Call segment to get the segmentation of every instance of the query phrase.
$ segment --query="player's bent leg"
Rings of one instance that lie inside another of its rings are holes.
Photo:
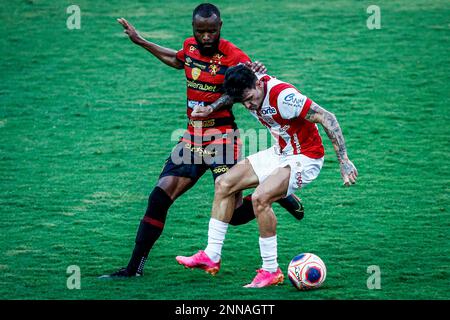
[[[246,224],[256,218],[253,208],[252,201],[252,194],[243,197],[241,206],[237,206],[229,223],[234,226]],[[295,218],[298,220],[302,220],[304,216],[304,207],[300,198],[294,194],[284,198],[282,198],[276,201],[278,203]]]
[[[233,213],[232,218],[228,223],[235,226],[245,224],[256,218],[253,211],[253,207],[251,202],[251,198],[248,196],[243,199],[241,190],[240,192],[235,193],[235,209]],[[228,165],[223,165],[216,167],[212,169],[214,180],[217,180],[220,176],[224,174],[232,168],[236,164],[232,164]]]
[[[143,271],[149,252],[162,233],[168,211],[174,200],[192,187],[196,183],[193,179],[185,177],[165,176],[160,179],[158,183],[149,196],[147,209],[145,214],[139,225],[135,241],[135,246],[131,257],[127,267],[109,275],[102,276],[102,278],[125,278],[143,275]]]
[[[278,200],[286,195],[289,185],[289,181],[291,169],[289,166],[282,168],[278,168],[258,186],[253,194],[252,199],[253,206],[259,227],[260,235],[263,237],[269,237],[275,235],[276,231],[276,218],[272,209],[272,203]]]
[[[254,213],[251,197],[251,195],[248,195],[242,199],[242,203],[238,206],[236,206],[231,219],[229,222],[230,225],[236,226],[245,224],[255,219],[256,217]]]
[[[252,199],[255,212],[258,223],[260,234],[259,242],[261,255],[263,263],[261,268],[257,270],[257,274],[250,284],[244,286],[247,288],[259,288],[278,284],[284,282],[284,276],[278,265],[277,258],[277,243],[276,230],[277,220],[272,209],[272,203],[286,195],[289,185],[289,181],[291,170],[289,166],[284,168],[278,168],[257,187],[253,195]]]
[[[174,201],[180,196],[187,191],[196,184],[196,180],[188,177],[172,176],[164,176],[159,179],[157,186],[164,190],[170,198]]]
[[[212,216],[209,223],[208,236],[208,244],[205,250],[201,250],[192,256],[177,256],[176,259],[178,263],[188,268],[195,268],[202,269],[214,275],[219,271],[221,260],[221,250],[230,219],[233,213],[236,193],[244,189],[256,186],[258,183],[258,179],[247,159],[234,166],[226,173],[222,175],[216,180],[214,201],[212,211]]]
[[[149,197],[146,213],[140,223],[135,242],[136,244],[133,254],[127,269],[131,271],[137,270],[137,273],[142,273],[147,258],[150,251],[154,244],[159,238],[163,231],[169,208],[177,198],[192,187],[196,183],[193,179],[185,177],[170,176],[166,176],[161,178]]]
[[[251,199],[252,195],[250,194],[242,199],[242,203],[238,197],[239,201],[240,202],[236,202],[235,210],[229,223],[234,226],[239,225],[245,224],[255,219],[255,216]],[[280,198],[276,202],[298,220],[303,219],[304,215],[304,208],[300,198],[294,194],[288,195],[290,196]]]
[[[283,198],[280,199],[276,201],[279,204],[286,210],[294,217],[298,220],[302,220],[304,216],[304,208],[302,202],[300,198],[294,194],[291,194],[290,196]]]
[[[235,207],[236,193],[237,193],[243,190],[257,186],[259,182],[258,178],[251,165],[248,159],[244,159],[234,166],[227,172],[216,179],[214,199],[212,210],[212,218],[228,223],[232,216]]]

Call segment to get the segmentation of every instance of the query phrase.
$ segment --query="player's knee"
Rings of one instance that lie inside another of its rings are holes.
[[[255,210],[255,215],[258,212],[271,205],[271,198],[267,193],[258,191],[259,190],[255,190],[255,191],[252,195],[252,203],[254,208],[258,210]]]
[[[159,180],[155,189],[158,188],[160,189],[167,195],[172,199],[175,199],[177,196],[176,191],[177,193],[177,189],[178,183],[177,177],[170,176],[166,176],[164,177],[159,179]]]
[[[232,185],[226,178],[223,174],[222,176],[217,177],[216,181],[215,182],[215,194],[218,196],[226,196],[230,194],[230,192]]]
[[[149,221],[157,221],[163,224],[165,221],[168,210],[173,202],[169,196],[164,190],[157,186],[153,190],[150,195],[148,200],[148,204],[145,216],[151,218]]]

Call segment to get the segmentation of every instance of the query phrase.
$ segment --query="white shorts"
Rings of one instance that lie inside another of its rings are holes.
[[[249,161],[258,178],[260,183],[267,179],[277,168],[282,168],[288,166],[290,166],[291,171],[289,180],[289,184],[286,196],[289,196],[297,190],[305,186],[317,178],[323,165],[324,159],[323,157],[318,159],[310,158],[302,154],[296,155],[279,155],[275,153],[275,149],[274,146],[270,148],[251,155],[247,158]]]

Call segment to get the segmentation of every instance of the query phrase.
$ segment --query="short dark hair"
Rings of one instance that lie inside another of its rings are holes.
[[[214,5],[209,3],[203,3],[199,5],[194,9],[192,17],[194,19],[196,15],[198,15],[204,18],[208,18],[212,16],[214,13],[220,20],[220,12],[218,8]]]
[[[229,68],[225,74],[224,86],[224,90],[226,94],[230,96],[236,102],[242,102],[245,90],[257,88],[256,87],[257,78],[255,74],[251,69],[244,65],[242,64]]]

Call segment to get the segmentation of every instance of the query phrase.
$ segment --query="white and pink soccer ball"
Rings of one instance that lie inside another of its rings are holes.
[[[318,256],[311,253],[301,253],[293,258],[289,264],[288,269],[288,275],[289,279],[293,286],[299,290],[307,290],[314,289],[320,287],[326,278],[326,267],[324,263]]]

